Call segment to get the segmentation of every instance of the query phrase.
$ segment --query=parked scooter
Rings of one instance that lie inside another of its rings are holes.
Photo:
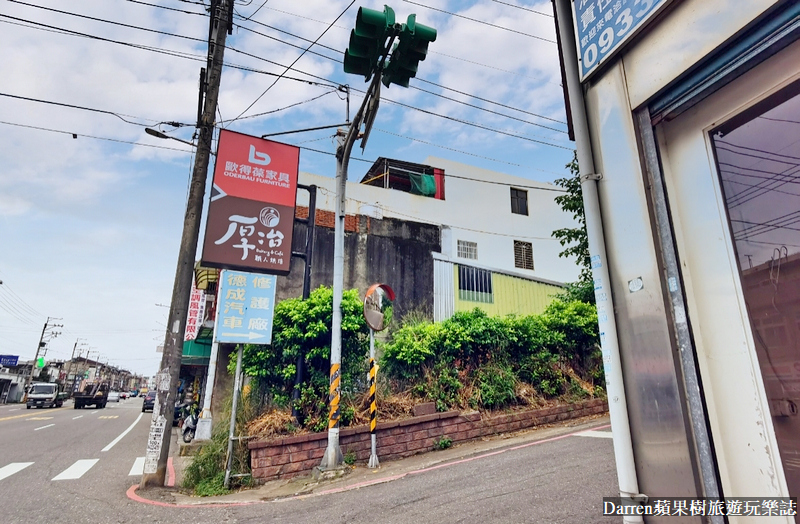
[[[186,443],[190,443],[195,436],[198,421],[199,411],[199,407],[195,404],[188,407],[189,412],[187,416],[183,419],[182,430],[183,441]]]

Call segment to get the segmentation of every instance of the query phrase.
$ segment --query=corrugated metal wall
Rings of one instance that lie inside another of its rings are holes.
[[[455,301],[456,268],[453,263],[446,261],[434,259],[434,321],[439,322],[449,318],[455,311],[454,305]]]
[[[494,272],[492,276],[493,299],[492,303],[461,300],[455,295],[454,300],[454,311],[466,311],[478,307],[491,315],[519,314],[524,315],[542,313],[553,299],[553,295],[561,291],[561,287]],[[458,274],[455,270],[451,271],[453,286],[457,285]]]

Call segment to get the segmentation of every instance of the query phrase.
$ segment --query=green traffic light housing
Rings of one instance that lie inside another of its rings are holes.
[[[410,14],[407,19],[407,23],[403,25],[398,37],[399,41],[394,46],[390,60],[384,69],[382,83],[388,88],[393,83],[408,88],[410,78],[416,77],[419,62],[425,60],[429,43],[436,40],[437,30],[431,27],[416,23],[416,14]]]
[[[384,6],[383,12],[371,9],[360,7],[357,14],[355,27],[351,32],[349,44],[344,54],[344,72],[362,75],[368,81],[377,66],[381,58],[385,53],[385,47],[386,39],[393,34],[395,23],[395,12],[388,6]]]

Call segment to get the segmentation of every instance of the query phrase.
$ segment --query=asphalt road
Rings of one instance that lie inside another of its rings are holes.
[[[136,398],[110,404],[104,409],[73,410],[71,402],[59,409],[26,410],[18,405],[0,406],[0,523],[68,522],[73,523],[254,523],[259,522],[302,523],[569,523],[619,522],[619,518],[601,518],[602,496],[612,496],[617,489],[612,447],[607,428],[598,432],[536,442],[545,436],[534,431],[503,452],[488,451],[419,471],[388,482],[334,493],[325,493],[238,506],[177,508],[149,505],[129,499],[125,492],[140,480],[140,471],[134,469],[138,457],[143,457],[151,414],[141,416],[141,399]],[[572,434],[583,428],[561,428],[559,435]]]

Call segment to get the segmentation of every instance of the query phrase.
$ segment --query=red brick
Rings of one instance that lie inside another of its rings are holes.
[[[427,431],[428,436],[431,437],[435,437],[443,435],[447,433],[448,433],[447,428],[443,427],[438,427],[436,428],[432,428]]]
[[[272,466],[265,468],[259,468],[258,470],[257,477],[261,479],[269,479],[276,476],[280,475],[281,469],[282,471],[282,466]],[[254,476],[256,476],[256,471],[254,471]]]
[[[311,450],[319,448],[322,441],[320,440],[316,440],[312,441],[309,441],[301,444],[301,451]]]
[[[283,453],[283,446],[273,446],[271,447],[264,448],[259,452],[263,456],[274,456],[279,455]]]
[[[452,440],[454,442],[461,442],[467,440],[467,434],[466,430],[461,432],[457,432],[449,434],[449,436]]]
[[[284,447],[284,453],[293,453],[300,452],[302,448],[301,449],[301,444],[291,444]]]
[[[468,430],[466,433],[466,438],[469,440],[479,437],[482,435],[482,428],[475,428],[477,429]]]
[[[481,416],[480,412],[471,412],[473,413],[468,413],[463,415],[463,417],[467,420],[472,422],[476,422],[481,420]]]
[[[388,455],[399,454],[407,450],[407,444],[397,444],[395,445],[386,447],[384,450],[382,447],[382,451]]]
[[[384,446],[390,446],[396,444],[398,441],[396,436],[389,436],[383,437],[379,436],[377,439],[379,445]]]
[[[272,458],[272,465],[276,466],[286,464],[290,462],[290,455],[288,454],[284,454],[280,455],[277,455],[273,457]]]
[[[300,451],[293,453],[291,453],[290,458],[291,462],[293,463],[309,459],[312,455],[310,451]]]
[[[419,416],[428,415],[436,413],[436,403],[432,402],[425,403],[419,404],[413,407],[413,413],[415,417]]]
[[[400,434],[395,437],[397,443],[405,443],[409,442],[413,440],[413,434],[409,432],[405,432],[405,433]]]
[[[293,462],[285,465],[282,472],[283,474],[304,471],[305,467],[303,462]]]

